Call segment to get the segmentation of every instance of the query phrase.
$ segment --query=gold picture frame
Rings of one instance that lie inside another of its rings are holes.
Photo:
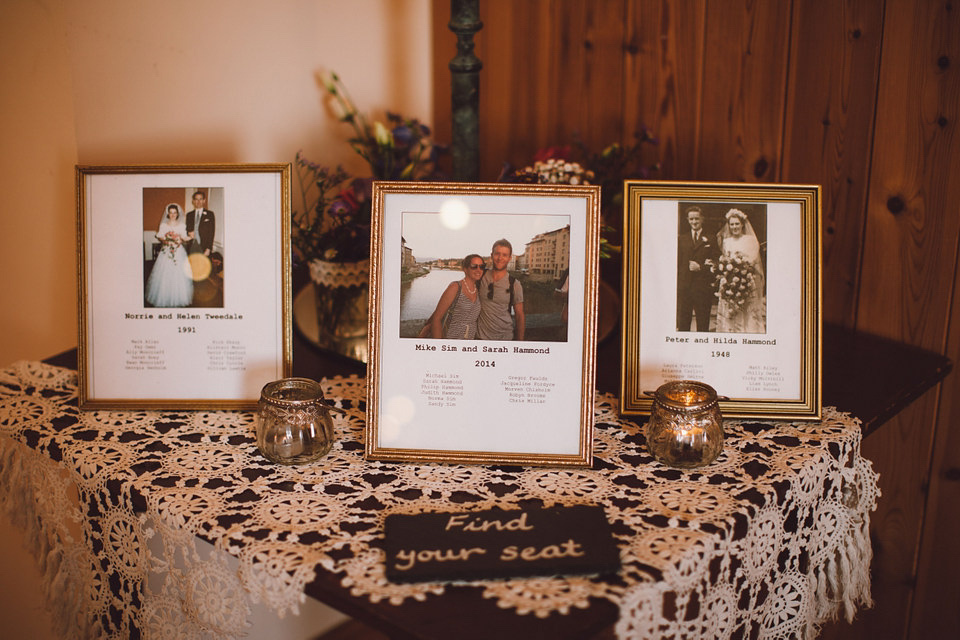
[[[373,183],[367,421],[365,455],[370,460],[570,466],[589,466],[592,462],[600,189],[594,186],[393,182]],[[436,338],[422,336],[444,290],[457,297],[467,290],[458,301],[464,314],[484,314],[477,319],[478,333],[465,329],[466,340],[446,337],[449,326]],[[501,337],[491,338],[492,325],[503,321]],[[475,277],[486,266],[488,276]],[[510,250],[498,242],[507,238]]]
[[[649,415],[653,401],[649,393],[671,379],[693,379],[712,385],[723,399],[720,404],[724,416],[819,420],[822,408],[821,389],[821,188],[816,185],[636,181],[624,182],[624,238],[620,410],[624,415]]]
[[[79,406],[83,409],[143,407],[153,409],[247,409],[255,407],[264,383],[290,375],[292,368],[290,249],[290,164],[104,165],[76,166],[79,294],[79,341],[78,346]]]

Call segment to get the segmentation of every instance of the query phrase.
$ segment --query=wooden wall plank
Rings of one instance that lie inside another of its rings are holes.
[[[491,181],[497,178],[505,161],[520,165],[530,161],[535,150],[544,144],[540,141],[548,138],[557,120],[557,109],[553,79],[558,65],[551,38],[557,16],[567,12],[558,10],[553,0],[519,3],[495,0],[491,2],[481,2],[481,16],[484,26],[478,37],[478,54],[485,64],[481,74],[480,103],[481,179]]]
[[[569,141],[578,135],[590,148],[598,150],[615,141],[621,141],[623,134],[624,70],[626,17],[626,0],[567,0],[564,11],[558,12],[553,39],[558,64],[551,80],[555,89],[553,95],[558,104],[558,115],[548,135],[558,141]]]
[[[823,185],[823,254],[822,267],[824,320],[849,327],[854,325],[866,201],[883,21],[883,3],[872,0],[846,0],[827,3],[795,2],[790,48],[790,71],[785,120],[782,178],[784,182],[819,184]]]
[[[942,352],[946,341],[958,237],[960,185],[954,178],[960,173],[960,148],[952,140],[960,94],[960,76],[949,68],[951,59],[960,63],[955,12],[937,1],[889,0],[886,5],[863,256],[856,328]],[[876,550],[873,587],[877,607],[865,615],[864,624],[875,636],[900,632],[894,637],[907,637],[906,618],[914,605],[922,612],[922,604],[914,599],[918,550],[924,525],[927,489],[937,407],[935,402],[923,402],[883,429],[872,453],[876,468],[882,473],[885,494],[872,528]]]
[[[485,68],[481,75],[481,129],[493,135],[484,135],[482,174],[489,179],[495,178],[505,160],[518,167],[528,164],[537,150],[549,146],[569,144],[577,134],[590,145],[602,146],[622,136],[621,122],[625,0],[590,2],[586,0],[539,0],[534,2],[515,3],[498,1],[481,4],[481,15],[484,22],[480,49]]]
[[[694,177],[705,180],[773,181],[779,177],[779,159],[781,155],[783,112],[789,35],[790,4],[782,2],[753,2],[749,0],[707,3],[703,86],[700,121],[701,141]]]
[[[960,64],[956,30],[952,34],[952,41],[940,31],[956,26],[955,21],[945,23],[940,16],[960,9],[938,11],[942,2],[903,0],[891,0],[887,3],[871,170],[861,288],[858,307],[857,328],[941,352],[945,339],[957,235],[960,219],[957,213],[960,200],[960,147],[952,143],[950,119],[956,117],[960,94],[960,76],[949,66]]]
[[[569,143],[576,132],[595,150],[617,140],[627,142],[645,124],[663,141],[663,151],[651,149],[650,161],[665,160],[663,178],[683,178],[768,180],[777,176],[781,139],[790,5],[739,0],[735,3],[682,2],[642,3],[623,0],[533,0],[525,2],[481,1],[482,30],[477,37],[477,52],[484,65],[481,75],[481,171],[483,179],[494,179],[503,161],[525,164],[540,147]],[[436,111],[447,109],[449,87],[445,69],[437,76]],[[449,7],[435,0],[435,37],[447,37],[436,24],[448,20]],[[434,119],[440,132],[446,116],[438,112]]]
[[[481,74],[481,178],[494,179],[505,160],[515,165],[528,164],[537,150],[547,146],[569,144],[577,135],[596,151],[615,141],[629,142],[642,125],[652,123],[657,97],[647,101],[641,113],[632,105],[639,92],[628,68],[638,70],[628,31],[636,24],[630,14],[658,5],[624,0],[533,0],[525,2],[493,0],[480,2],[483,29],[477,36],[477,53],[484,65]],[[686,43],[694,32],[702,49],[703,0],[693,3],[677,2],[676,17],[669,13],[667,27]],[[440,140],[449,119],[449,76],[445,61],[435,63],[434,119]],[[452,57],[452,36],[445,30],[450,8],[444,0],[434,0],[434,49]],[[700,64],[700,52],[687,45],[676,47],[677,38],[659,33],[650,35],[658,43],[668,44],[682,62],[679,70],[696,69]],[[699,111],[699,83],[690,86],[689,78],[700,75],[680,72],[674,85],[684,90],[682,109],[695,116]],[[662,18],[644,22],[645,28],[660,29]],[[687,137],[686,156],[693,156],[694,136]],[[658,150],[650,146],[649,163],[658,161]],[[645,67],[647,76],[659,82],[660,74]],[[666,3],[673,13],[673,2]]]
[[[928,638],[960,638],[960,609],[958,602],[957,576],[960,576],[960,555],[956,550],[960,532],[960,431],[960,375],[953,373],[940,386],[940,397],[932,457],[931,472],[917,568],[917,586],[911,610],[909,638],[920,640]],[[960,287],[955,268],[949,336],[946,350],[956,364],[960,356]],[[955,112],[952,136],[956,136]]]
[[[703,0],[693,2],[669,0],[661,3],[645,2],[630,2],[628,6],[624,81],[623,130],[626,143],[632,135],[646,128],[658,139],[658,144],[646,150],[644,160],[647,167],[659,161],[661,168],[656,177],[663,179],[689,179],[694,176],[700,135],[699,121],[703,72],[705,4]]]
[[[944,352],[956,363],[960,358],[960,292],[957,226],[960,215],[960,138],[957,133],[960,122],[960,8],[949,2],[929,2],[912,16],[918,40],[928,43],[917,84],[922,134],[930,162],[924,166],[924,200],[929,203],[928,216],[943,218],[943,258],[938,265],[941,280],[952,284]],[[960,383],[960,376],[955,373],[941,385],[941,400],[934,438],[929,486],[916,574],[917,589],[911,607],[909,638],[960,638],[960,608],[958,602],[957,577],[960,573],[960,556],[955,549],[960,535]],[[906,14],[907,7],[897,7]]]
[[[433,52],[431,69],[433,84],[432,98],[433,102],[433,113],[428,122],[432,128],[435,143],[449,145],[452,139],[452,121],[451,76],[448,64],[456,54],[456,37],[449,29],[448,24],[450,20],[450,0],[432,0],[431,7],[432,22],[431,27],[431,37]],[[452,163],[448,160],[442,164],[448,176],[452,170]]]

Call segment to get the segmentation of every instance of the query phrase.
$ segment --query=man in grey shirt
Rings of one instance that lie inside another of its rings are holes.
[[[493,243],[491,255],[492,268],[486,271],[478,284],[481,306],[477,327],[477,338],[484,340],[524,340],[525,320],[523,300],[523,288],[519,281],[508,274],[507,267],[512,256],[512,245],[504,238]],[[511,302],[513,309],[513,318],[511,314]]]

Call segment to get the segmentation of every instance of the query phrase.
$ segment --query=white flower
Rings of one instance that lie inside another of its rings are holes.
[[[393,138],[392,133],[380,122],[378,121],[374,123],[374,136],[377,144],[383,147],[393,147]]]

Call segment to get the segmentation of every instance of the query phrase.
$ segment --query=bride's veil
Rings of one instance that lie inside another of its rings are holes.
[[[718,234],[718,241],[721,251],[726,251],[724,241],[734,237],[730,231],[729,222],[732,217],[738,217],[742,223],[743,231],[738,242],[732,243],[737,245],[737,252],[742,254],[753,266],[756,274],[760,281],[760,291],[764,290],[764,284],[765,276],[760,244],[750,220],[744,212],[732,207],[725,215],[726,222]]]
[[[742,211],[732,207],[725,215],[725,222],[718,235],[719,246],[722,248],[724,240],[732,236],[729,226],[730,217],[736,217],[740,219],[744,230],[742,235],[753,238],[759,249],[759,241],[747,215]]]
[[[169,203],[163,208],[160,221],[157,228],[159,229],[164,222],[167,222],[167,215],[170,208],[176,208],[178,215],[177,219],[173,224],[176,226],[185,225],[186,223],[182,208],[177,203]]]

